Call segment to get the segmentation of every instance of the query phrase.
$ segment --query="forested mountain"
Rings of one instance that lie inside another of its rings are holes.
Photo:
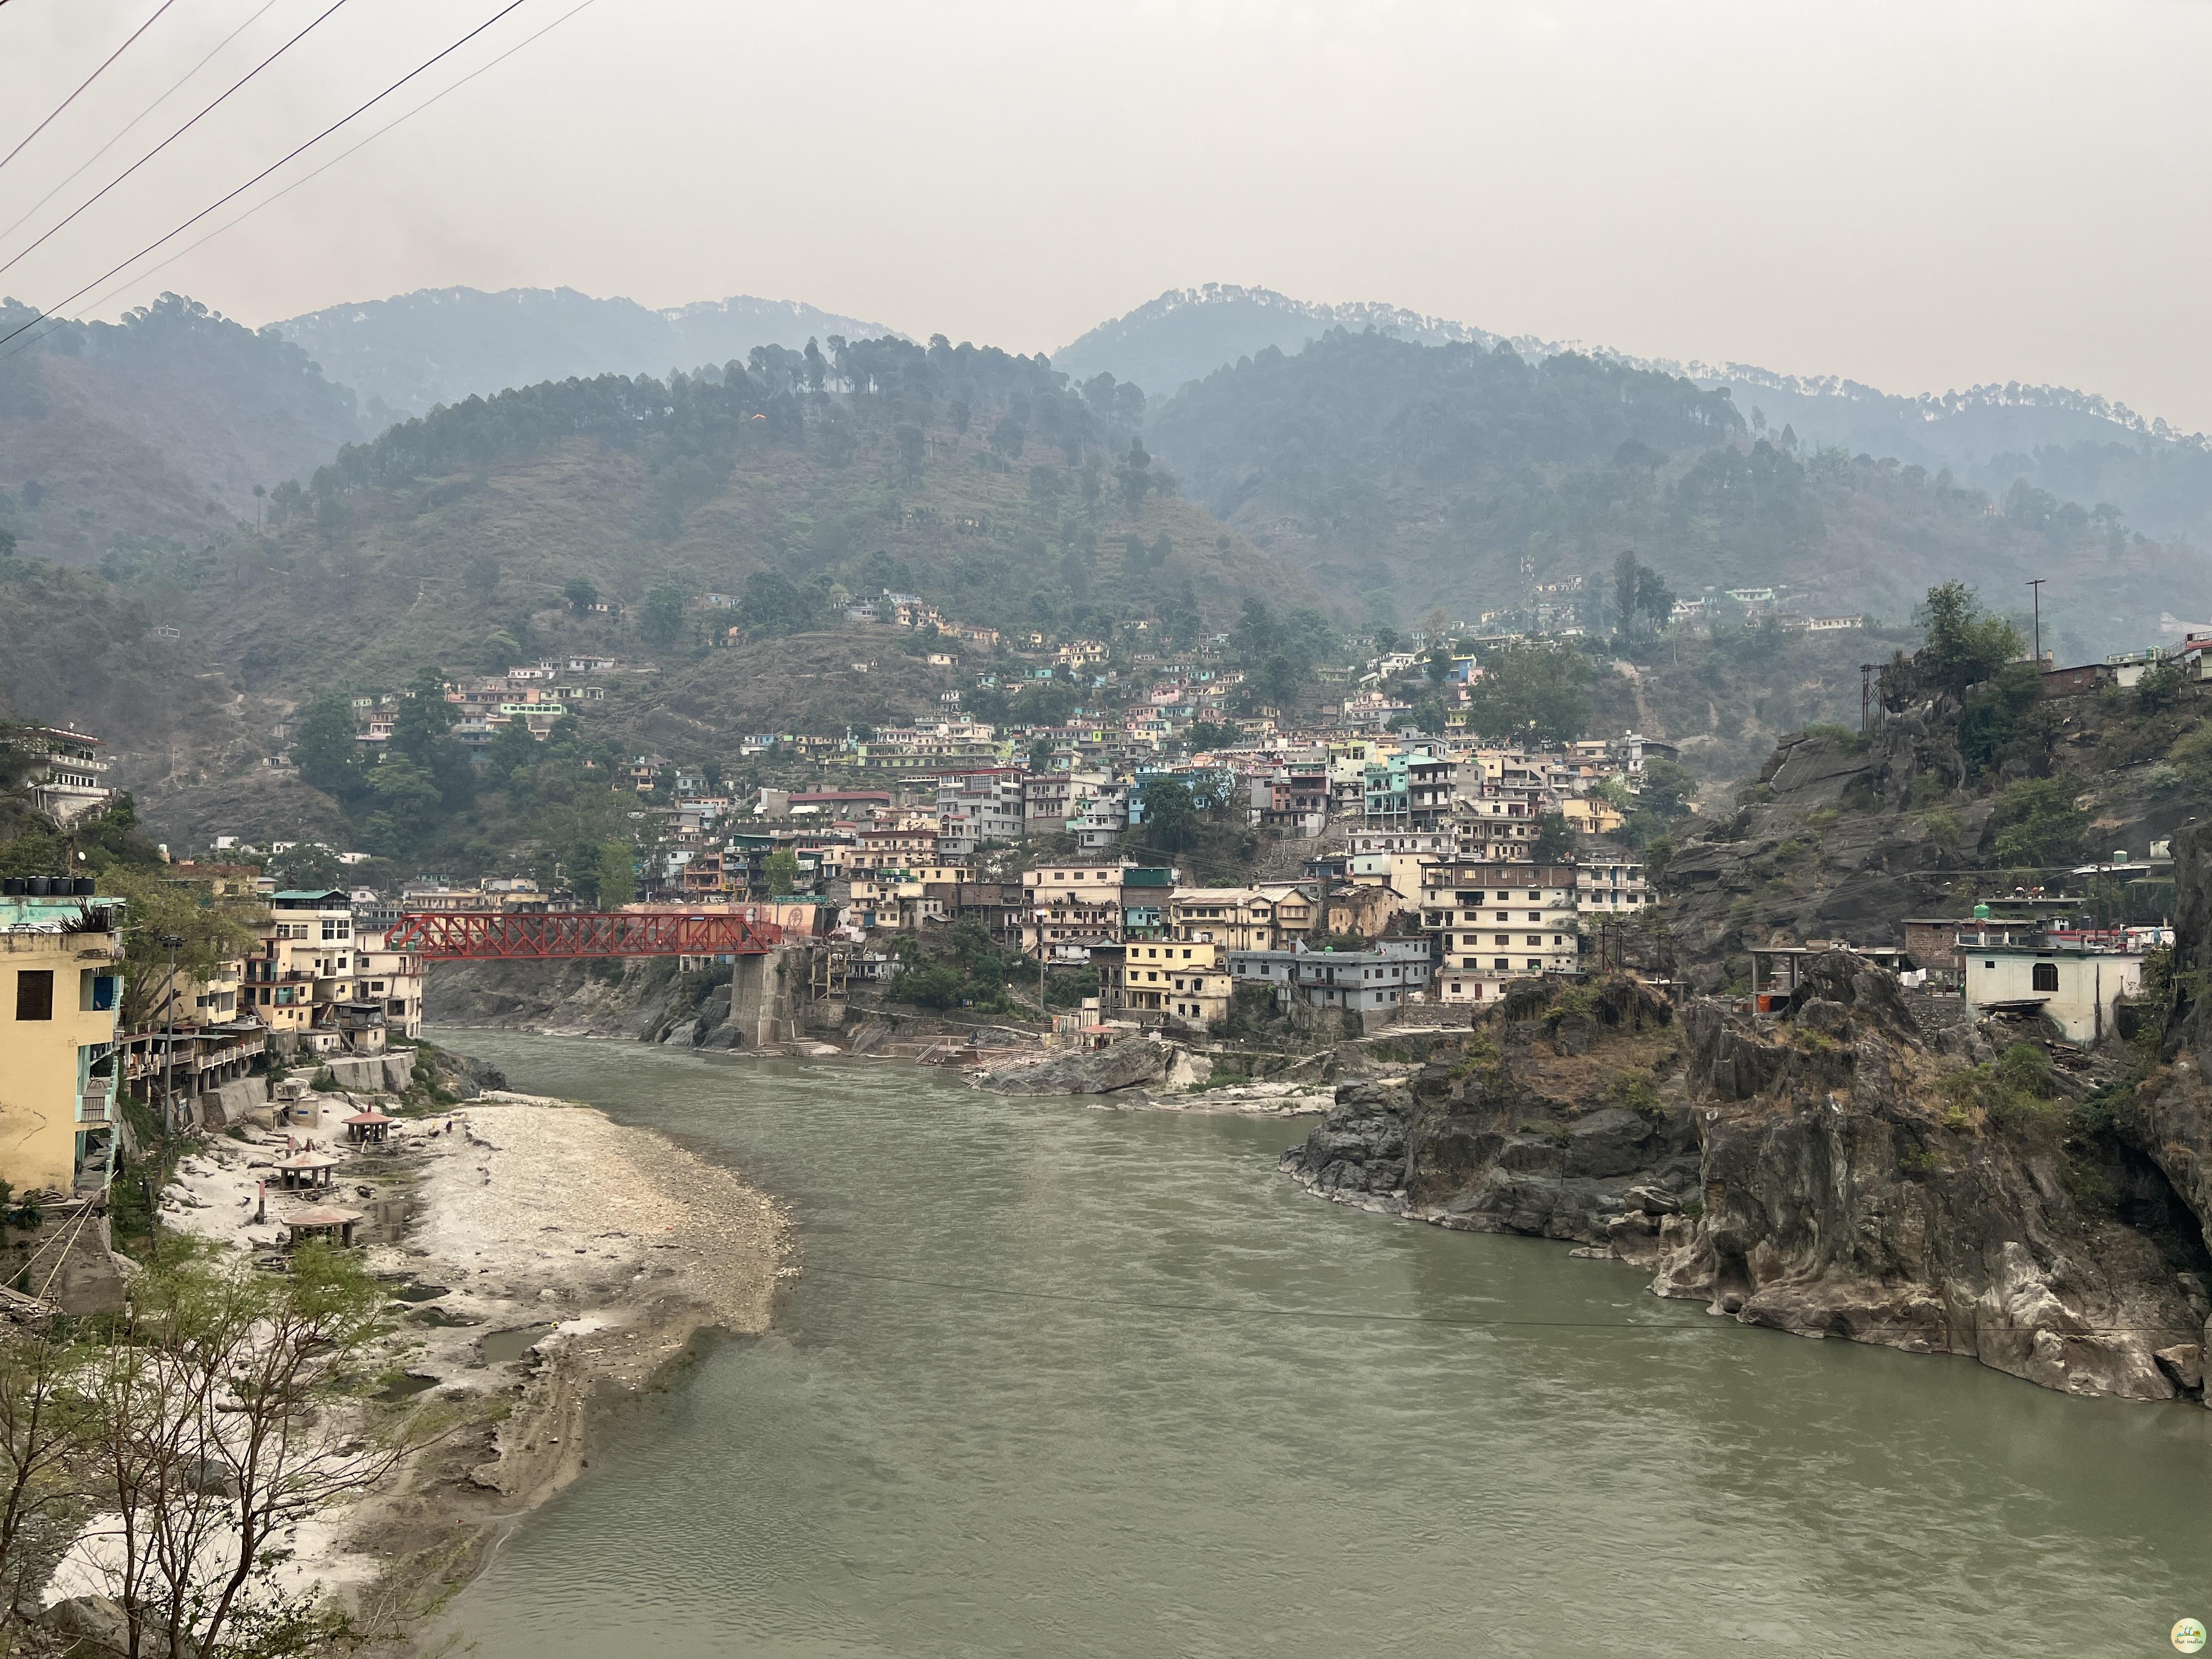
[[[1803,453],[1832,447],[1953,474],[1954,482],[2004,499],[2020,481],[2056,500],[2112,509],[2136,530],[2212,547],[2212,446],[2101,397],[2054,386],[1991,384],[1941,394],[1898,396],[1838,376],[1790,376],[1737,363],[1718,366],[1648,359],[1521,335],[1510,343],[1531,362],[1576,350],[1625,366],[1685,377],[1708,389],[1727,388],[1757,437],[1791,428]],[[1089,331],[1054,356],[1054,365],[1080,378],[1108,371],[1166,393],[1271,346],[1290,355],[1334,328],[1382,333],[1416,344],[1498,343],[1509,337],[1474,325],[1374,303],[1316,305],[1263,289],[1212,284],[1170,292]]]
[[[1529,361],[1511,348],[1430,346],[1337,330],[1295,356],[1267,349],[1186,387],[1148,422],[1149,439],[1210,508],[1340,599],[1382,618],[1437,602],[1465,614],[1522,605],[1540,586],[1581,577],[1601,597],[1617,556],[1632,548],[1686,598],[1718,589],[1789,584],[1796,609],[1904,616],[1932,581],[1960,577],[2008,604],[2029,576],[2045,576],[2046,640],[2077,654],[2144,643],[2166,612],[2188,617],[2203,606],[2203,557],[2132,533],[2118,516],[2021,489],[2000,502],[1924,465],[1808,448],[1793,432],[1755,434],[1732,398],[1680,377],[1567,352]]]
[[[757,722],[836,732],[859,709],[878,719],[937,714],[937,686],[918,708],[905,681],[838,670],[840,689],[763,672],[759,654],[707,647],[732,626],[756,641],[820,630],[849,598],[890,589],[920,593],[966,624],[1092,632],[1125,617],[1160,617],[1178,639],[1232,623],[1244,598],[1261,593],[1285,611],[1316,600],[1314,591],[1185,499],[1135,436],[1142,392],[1105,379],[1073,389],[1040,358],[886,337],[812,355],[770,347],[693,376],[563,381],[465,401],[349,447],[310,478],[272,491],[265,530],[231,524],[192,548],[120,555],[83,574],[26,559],[0,562],[0,694],[40,718],[81,717],[114,737],[151,818],[165,824],[228,804],[230,779],[286,745],[270,734],[283,711],[331,689],[399,689],[427,669],[484,670],[575,650],[662,665],[681,678],[678,717],[731,747]],[[190,692],[202,726],[212,698],[250,740],[214,754],[167,720]],[[117,684],[146,698],[149,713],[126,720],[113,706]],[[916,635],[854,636],[853,657]]]
[[[1955,481],[2003,500],[2020,482],[2063,501],[2112,508],[2147,535],[2185,538],[2212,548],[2212,450],[2201,441],[2095,396],[2051,386],[1984,386],[1939,396],[1901,397],[1832,377],[1809,380],[1733,367],[1727,372],[1692,369],[1699,384],[1726,386],[1757,430],[1775,434],[1788,426],[1806,448],[1833,447],[1953,472]]]
[[[45,325],[0,349],[0,534],[11,535],[20,550],[66,562],[88,563],[118,544],[204,541],[234,518],[255,518],[255,485],[270,487],[326,463],[343,444],[366,436],[351,390],[331,383],[299,349],[241,326],[191,301],[169,294],[118,322]],[[13,300],[0,301],[0,336],[31,321],[36,313]]]
[[[1122,316],[1097,325],[1053,356],[1054,366],[1080,380],[1106,372],[1170,394],[1191,380],[1271,347],[1291,353],[1332,330],[1374,331],[1420,344],[1474,343],[1494,346],[1501,337],[1464,324],[1425,316],[1393,306],[1368,302],[1331,305],[1296,300],[1267,289],[1209,283],[1197,289],[1170,290]]]
[[[368,407],[392,421],[468,398],[570,377],[664,373],[745,356],[757,345],[801,349],[808,339],[874,337],[894,332],[883,325],[827,313],[801,303],[740,296],[657,311],[622,297],[596,298],[572,289],[514,289],[496,293],[450,287],[319,310],[272,325],[276,332],[303,348],[331,377],[355,387]]]

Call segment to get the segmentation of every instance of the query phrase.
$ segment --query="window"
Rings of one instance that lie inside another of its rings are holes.
[[[1984,960],[1984,966],[1986,969],[1995,969],[1997,964],[1995,960]]]
[[[2038,961],[2032,967],[2032,986],[2034,990],[2054,992],[2059,989],[2059,976],[2056,963]]]
[[[23,969],[17,972],[15,1018],[20,1021],[48,1021],[53,1018],[53,971]]]

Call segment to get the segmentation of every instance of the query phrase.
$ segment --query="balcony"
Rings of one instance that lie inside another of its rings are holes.
[[[111,1121],[112,1079],[94,1076],[88,1080],[77,1100],[76,1122],[82,1125],[101,1125]]]

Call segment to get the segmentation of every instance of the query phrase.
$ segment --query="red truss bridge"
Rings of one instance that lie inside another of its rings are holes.
[[[410,953],[426,961],[763,955],[781,944],[782,928],[746,913],[565,912],[556,913],[440,912],[404,915],[386,933],[385,949]]]

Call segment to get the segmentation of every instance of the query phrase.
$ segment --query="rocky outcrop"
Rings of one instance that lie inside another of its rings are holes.
[[[2212,1263],[2191,1185],[2208,1168],[2202,1068],[2186,1054],[2169,1066],[2166,1091],[2103,1112],[2124,1096],[2118,1059],[2076,1059],[2054,1071],[2034,1046],[2002,1048],[1986,1030],[1929,1024],[1890,974],[1840,950],[1817,957],[1782,1016],[1759,1020],[1698,998],[1674,1021],[1663,1000],[1626,979],[1585,993],[1531,985],[1410,1079],[1350,1085],[1283,1166],[1320,1195],[1446,1226],[1557,1238],[1650,1273],[1656,1294],[1699,1299],[1715,1314],[1797,1334],[1960,1355],[2052,1389],[2149,1401],[2202,1395]],[[2128,1112],[2147,1114],[2144,1132],[2130,1130]]]
[[[1057,1054],[1036,1064],[1000,1067],[976,1077],[977,1085],[1006,1093],[1097,1095],[1168,1082],[1179,1065],[1187,1066],[1188,1056],[1178,1045],[1147,1038],[1131,1038],[1103,1048],[1074,1049]]]
[[[1658,1294],[1704,1299],[1713,1312],[1796,1333],[1963,1355],[2051,1389],[2166,1400],[2193,1389],[2185,1356],[2160,1357],[2200,1339],[2202,1278],[2172,1224],[2182,1209],[2161,1181],[2123,1145],[2079,1133],[2060,1076],[2057,1099],[2037,1108],[1943,1086],[1944,1066],[1929,1051],[1890,975],[1838,951],[1817,959],[1784,1018],[1762,1024],[1705,1000],[1686,1010],[1688,1092],[1700,1146],[1700,1189],[1695,1218],[1659,1255],[1653,1286]]]
[[[1615,1217],[1668,1214],[1697,1189],[1696,1138],[1676,1080],[1666,1082],[1679,1046],[1668,1004],[1640,984],[1623,978],[1591,993],[1539,988],[1407,1078],[1347,1085],[1304,1144],[1284,1154],[1283,1167],[1321,1195],[1462,1230],[1516,1232],[1604,1246]]]
[[[1699,991],[1718,989],[1728,956],[1773,939],[1837,939],[1858,944],[1902,944],[1898,919],[1949,904],[1941,871],[1957,865],[1957,848],[1978,842],[1992,807],[1988,799],[1963,803],[1945,819],[1910,809],[1914,780],[1929,774],[1951,785],[1965,776],[1947,713],[1932,702],[1894,714],[1874,738],[1863,740],[1832,731],[1786,736],[1734,811],[1711,813],[1680,830],[1662,880],[1670,900],[1667,926],[1683,973]]]

